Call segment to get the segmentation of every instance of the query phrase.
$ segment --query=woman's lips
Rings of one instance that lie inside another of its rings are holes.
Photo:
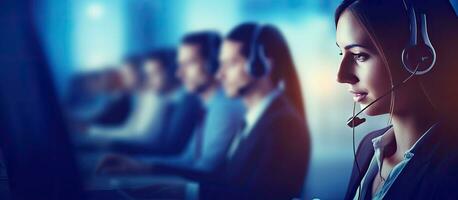
[[[364,100],[367,96],[368,93],[364,92],[360,92],[350,91],[353,95],[353,100],[356,102],[360,102]]]

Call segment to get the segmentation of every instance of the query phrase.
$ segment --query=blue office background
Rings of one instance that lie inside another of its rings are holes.
[[[240,22],[253,21],[275,24],[283,31],[291,47],[301,80],[312,139],[312,159],[304,193],[307,200],[316,197],[322,199],[340,199],[345,191],[353,159],[351,130],[345,126],[345,122],[351,114],[352,100],[345,87],[336,83],[336,74],[340,59],[335,42],[334,11],[341,0],[134,0],[43,0],[35,6],[37,23],[54,75],[56,85],[60,95],[64,95],[70,79],[76,72],[97,70],[119,62],[126,55],[141,53],[158,47],[176,45],[183,34],[190,31],[210,29],[220,31],[223,35]],[[356,130],[358,142],[368,131],[387,126],[387,116],[372,118]]]

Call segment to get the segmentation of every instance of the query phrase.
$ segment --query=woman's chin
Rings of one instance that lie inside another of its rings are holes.
[[[379,107],[373,107],[376,105],[371,105],[371,107],[368,107],[364,112],[365,115],[370,116],[374,116],[386,114],[388,112],[383,111],[380,109],[377,108]],[[360,104],[360,108],[363,109],[369,104]]]

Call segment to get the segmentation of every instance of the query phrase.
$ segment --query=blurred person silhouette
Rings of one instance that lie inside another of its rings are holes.
[[[95,120],[95,124],[90,126],[86,133],[88,141],[93,141],[104,149],[122,153],[145,154],[171,155],[180,154],[188,145],[191,134],[196,127],[198,118],[201,114],[201,107],[199,102],[196,97],[187,93],[180,89],[177,81],[174,77],[176,66],[175,54],[173,50],[161,49],[147,56],[134,56],[126,59],[121,68],[114,70],[113,76],[109,76],[108,92],[118,100],[106,108],[106,113],[102,113],[100,117]],[[97,123],[113,116],[124,114],[128,105],[130,108],[130,113],[124,117],[124,121],[116,125],[104,125],[107,123]],[[166,76],[164,84],[157,80],[160,75],[153,75],[147,70],[153,70],[158,67],[163,67],[165,70],[163,75]],[[160,66],[149,66],[152,64],[160,64]],[[164,99],[167,105],[164,105],[161,99]],[[161,135],[161,140],[155,137]]]
[[[81,72],[73,76],[69,84],[69,87],[66,92],[65,102],[64,105],[67,111],[68,117],[73,121],[86,121],[97,114],[102,108],[103,101],[103,97],[105,92],[105,82],[106,74],[105,70],[99,70],[91,72]],[[114,68],[109,66],[103,68]]]
[[[192,129],[186,129],[186,124],[195,123],[198,115],[200,115],[200,104],[194,96],[186,93],[181,87],[180,83],[175,74],[177,69],[176,56],[176,50],[168,48],[163,48],[152,51],[144,56],[140,69],[142,82],[140,95],[148,97],[141,99],[147,103],[154,103],[153,108],[145,110],[145,107],[139,107],[146,113],[133,119],[140,121],[148,119],[149,126],[147,136],[141,138],[133,143],[130,141],[118,141],[111,145],[111,149],[117,152],[131,154],[166,155],[173,155],[180,152],[172,149],[182,149],[186,147],[190,137],[190,134],[182,132],[192,132]],[[150,114],[152,117],[145,117],[145,114]]]
[[[119,68],[111,69],[108,70],[106,76],[105,94],[109,100],[101,113],[90,121],[86,132],[87,136],[101,139],[105,137],[113,139],[120,138],[128,139],[130,137],[136,132],[135,128],[139,126],[136,114],[141,110],[138,99],[135,96],[141,87],[140,76],[138,69],[141,60],[141,56],[132,56],[125,59]]]

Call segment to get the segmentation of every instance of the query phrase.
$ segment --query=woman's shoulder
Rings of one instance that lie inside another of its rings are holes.
[[[388,130],[392,127],[391,126],[387,126],[387,127],[380,129],[372,131],[365,135],[359,144],[358,148],[356,154],[357,152],[358,157],[361,157],[361,154],[373,154],[373,145],[372,141],[373,139],[382,135]]]
[[[360,144],[366,143],[370,143],[372,146],[372,139],[373,139],[382,135],[393,126],[390,126],[392,125],[385,127],[381,129],[375,130],[371,132],[370,132],[364,136]]]

